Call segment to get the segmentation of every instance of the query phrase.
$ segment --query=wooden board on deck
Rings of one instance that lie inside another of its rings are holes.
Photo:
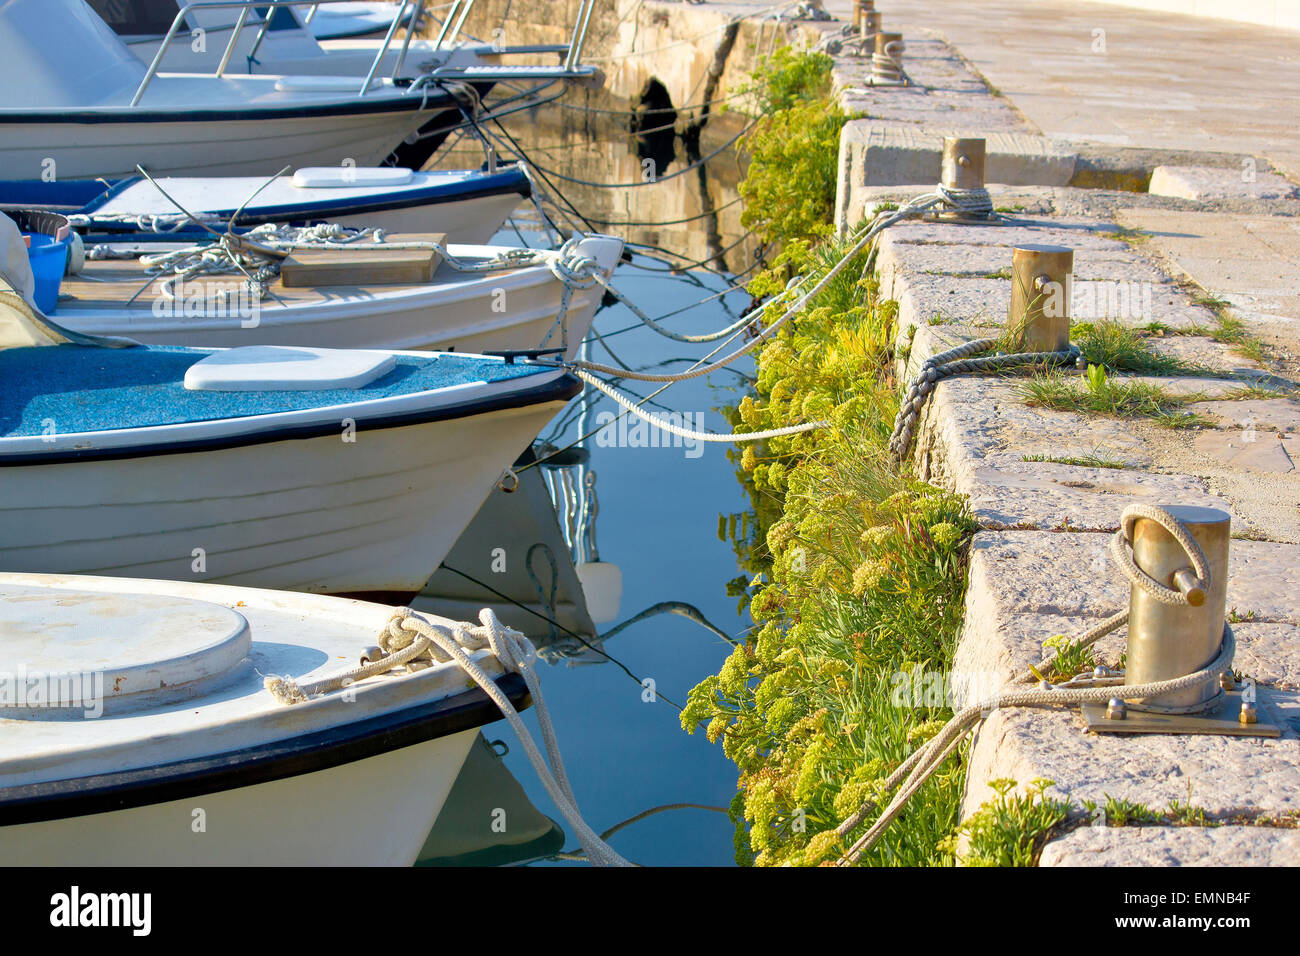
[[[440,252],[431,248],[399,249],[374,248],[372,243],[362,240],[347,248],[297,250],[282,261],[279,278],[285,287],[353,286],[376,285],[414,285],[430,282],[441,260]],[[386,243],[427,242],[445,243],[445,234],[411,234],[399,233],[386,236]]]

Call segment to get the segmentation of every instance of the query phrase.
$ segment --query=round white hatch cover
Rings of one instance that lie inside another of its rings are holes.
[[[78,687],[100,687],[104,699],[192,686],[227,673],[249,655],[251,633],[245,617],[230,608],[207,602],[172,596],[71,590],[15,585],[0,586],[0,712],[10,715],[46,710],[59,705],[49,696]]]

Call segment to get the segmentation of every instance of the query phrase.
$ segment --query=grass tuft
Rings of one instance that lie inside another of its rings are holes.
[[[1007,779],[991,780],[989,785],[998,793],[997,797],[985,803],[962,825],[961,830],[967,837],[967,847],[961,858],[963,864],[971,866],[1027,867],[1036,865],[1044,843],[1068,820],[1070,805],[1067,801],[1046,797],[1043,792],[1052,785],[1052,781],[1039,779],[1033,782],[1025,794],[1014,794],[1015,781]]]
[[[1111,319],[1105,319],[1092,323],[1077,323],[1071,329],[1071,341],[1080,348],[1081,354],[1088,364],[1100,366],[1111,372],[1130,372],[1155,375],[1197,374],[1205,371],[1177,358],[1158,353],[1149,347],[1143,333]]]
[[[1112,380],[1101,366],[1090,365],[1083,380],[1056,373],[1041,374],[1016,386],[1017,391],[1028,405],[1062,411],[1078,411],[1125,419],[1148,418],[1163,426],[1171,428],[1201,427],[1210,424],[1204,416],[1182,411],[1183,406],[1206,398],[1202,393],[1177,397],[1155,383]]]
[[[1112,469],[1126,469],[1131,467],[1129,463],[1122,459],[1112,458],[1097,452],[1093,452],[1082,456],[1052,456],[1041,454],[1033,454],[1022,456],[1022,461],[1033,462],[1053,463],[1073,466]]]

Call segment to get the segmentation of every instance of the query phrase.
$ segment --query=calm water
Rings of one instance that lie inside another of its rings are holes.
[[[657,805],[687,803],[726,807],[735,793],[736,770],[716,745],[681,731],[677,708],[697,681],[717,671],[731,647],[703,626],[680,616],[661,615],[635,624],[611,639],[603,649],[638,677],[654,679],[660,700],[645,703],[642,686],[612,663],[538,666],[579,808],[597,833]],[[623,590],[618,623],[661,601],[690,603],[721,632],[741,637],[751,622],[726,594],[726,583],[739,573],[731,546],[717,537],[718,517],[748,507],[723,443],[702,447],[607,447],[589,438],[590,468],[596,473],[599,513],[596,523],[600,558],[622,568]],[[741,169],[731,154],[679,177],[638,189],[602,190],[561,183],[565,195],[589,217],[642,222],[705,216],[693,223],[662,227],[603,227],[606,231],[710,261],[717,271],[697,269],[676,273],[642,256],[616,270],[615,286],[654,317],[694,303],[729,286],[731,273],[753,262],[739,225],[734,191]],[[618,183],[639,179],[644,160],[623,125],[553,108],[507,122],[538,163],[571,176]],[[644,865],[733,865],[732,827],[725,813],[679,808],[656,814],[620,830],[609,842],[628,859]],[[600,311],[595,324],[617,356],[633,368],[681,370],[714,346],[677,344],[642,326],[625,306],[613,305]],[[695,426],[722,433],[732,429],[718,410],[739,401],[754,367],[747,358],[729,370],[673,386],[658,397],[656,411],[691,412]],[[745,292],[733,292],[664,321],[675,331],[699,334],[729,325],[750,302]],[[563,824],[508,725],[502,722],[484,729],[488,740],[503,739],[511,749],[504,762],[539,810]],[[561,447],[581,435],[576,421],[550,440]],[[590,360],[617,365],[599,342],[588,345]],[[587,418],[590,431],[599,412],[619,409],[602,395]],[[680,141],[674,161],[660,167],[661,175],[683,168]],[[656,386],[630,382],[622,387],[644,397]],[[508,226],[497,241],[516,244],[519,236]],[[566,834],[565,849],[579,849],[572,832]],[[525,717],[536,735],[536,717],[531,711]],[[730,131],[711,134],[724,141]]]

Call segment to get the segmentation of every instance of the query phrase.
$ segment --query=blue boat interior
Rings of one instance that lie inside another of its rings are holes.
[[[53,209],[63,212],[84,212],[89,207],[102,205],[109,197],[137,181],[139,176],[128,179],[111,181],[98,179],[86,180],[0,180],[0,208]]]
[[[300,391],[191,391],[182,384],[188,367],[214,350],[155,346],[117,349],[66,344],[0,350],[0,437],[31,437],[46,434],[50,425],[60,434],[139,428],[247,417],[368,401],[483,381],[497,382],[539,373],[544,368],[526,363],[507,363],[476,356],[433,353],[427,356],[398,356],[395,369],[359,388]]]

